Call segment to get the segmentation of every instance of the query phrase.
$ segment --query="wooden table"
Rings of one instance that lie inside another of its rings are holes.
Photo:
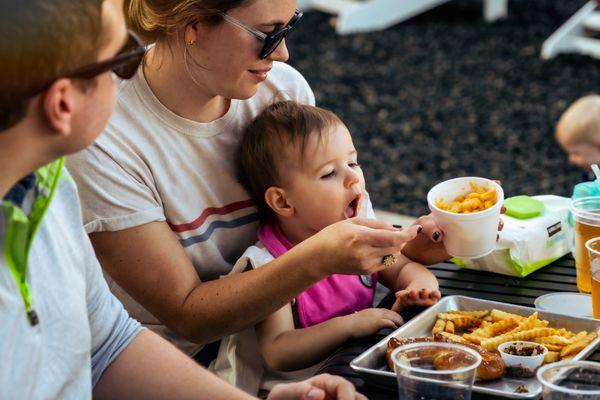
[[[574,259],[569,255],[533,273],[525,278],[519,278],[465,269],[450,263],[442,263],[429,267],[438,279],[443,296],[454,295],[463,295],[472,297],[533,307],[535,298],[546,293],[557,292],[577,292]],[[367,385],[360,376],[351,369],[349,365],[350,361],[389,334],[391,330],[383,330],[371,337],[348,342],[325,361],[319,372],[339,375],[351,381],[358,389],[370,399],[397,399],[397,393]],[[392,304],[393,298],[391,294],[382,301],[381,306],[388,307]],[[600,362],[600,349],[587,358],[593,361]],[[405,321],[415,315],[420,310],[414,310],[403,314]],[[473,392],[473,399],[490,399],[489,396],[482,397]]]

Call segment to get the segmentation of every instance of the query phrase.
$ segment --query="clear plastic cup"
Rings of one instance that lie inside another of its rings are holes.
[[[398,347],[392,353],[391,357],[394,363],[398,386],[398,398],[402,400],[470,400],[477,367],[481,362],[482,358],[477,352],[465,346],[453,343],[435,342],[417,342]],[[442,362],[443,366],[437,363]],[[445,369],[437,369],[441,367]]]
[[[566,361],[549,364],[538,369],[537,378],[542,384],[544,400],[585,400],[600,399],[600,363],[585,361]]]
[[[573,255],[576,262],[576,272],[578,289],[583,292],[591,293],[591,283],[590,262],[587,249],[586,251],[585,243],[592,238],[600,236],[600,197],[584,197],[571,200],[570,209],[573,216],[574,242]]]
[[[600,236],[587,241],[585,245],[587,250],[590,263],[591,286],[592,300],[593,317],[600,320]]]
[[[444,233],[443,241],[447,252],[453,257],[462,258],[477,258],[482,257],[490,253],[495,249],[501,210],[504,198],[504,193],[501,186],[492,180],[478,177],[461,177],[439,183],[430,190],[427,197],[429,207],[435,220]],[[439,209],[435,204],[441,197],[448,203],[459,195],[463,195],[471,192],[470,183],[496,190],[496,200],[494,206],[483,211],[466,214],[459,214]]]

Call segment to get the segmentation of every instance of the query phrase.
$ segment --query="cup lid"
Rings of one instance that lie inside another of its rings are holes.
[[[543,295],[535,299],[534,303],[536,308],[555,313],[588,318],[592,318],[593,316],[591,295],[582,293],[566,292],[558,292]]]

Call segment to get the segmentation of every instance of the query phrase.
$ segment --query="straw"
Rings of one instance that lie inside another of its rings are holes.
[[[596,177],[595,183],[600,184],[600,169],[597,164],[592,164],[591,167],[593,172]]]

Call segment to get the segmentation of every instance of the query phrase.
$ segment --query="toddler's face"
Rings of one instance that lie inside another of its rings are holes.
[[[363,174],[357,160],[357,153],[347,128],[341,124],[336,124],[321,136],[311,135],[307,141],[302,163],[294,163],[297,167],[285,172],[286,191],[288,201],[294,206],[295,212],[294,218],[298,224],[303,224],[302,231],[313,234],[330,225],[341,220],[354,217],[358,215],[359,208],[365,197],[365,183]],[[300,159],[300,150],[298,145],[295,153],[298,160]]]
[[[570,163],[580,168],[587,170],[591,170],[591,164],[600,163],[600,145],[593,143],[586,142],[574,143],[570,143],[560,143],[567,154]]]

